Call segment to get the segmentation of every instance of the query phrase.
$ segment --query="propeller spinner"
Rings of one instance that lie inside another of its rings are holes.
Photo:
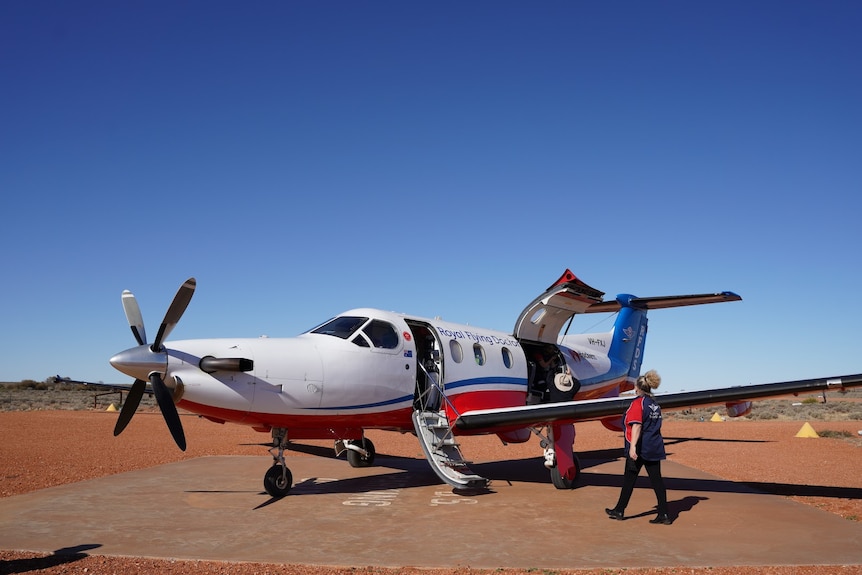
[[[163,343],[183,315],[195,291],[197,281],[193,278],[189,278],[180,287],[166,313],[152,344],[148,346],[141,312],[134,295],[126,289],[122,294],[122,301],[128,323],[135,338],[139,345],[119,353],[110,359],[112,366],[122,372],[136,378],[119,415],[114,431],[115,436],[119,435],[126,427],[131,420],[146,389],[146,379],[151,385],[161,413],[175,441],[182,451],[186,450],[186,442],[181,422],[170,390],[164,382],[163,375],[167,371],[168,356]]]

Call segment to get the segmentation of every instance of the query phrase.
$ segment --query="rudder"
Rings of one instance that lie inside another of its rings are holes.
[[[614,325],[613,336],[609,353],[610,357],[621,364],[628,367],[627,380],[633,383],[640,374],[644,353],[648,322],[646,309],[639,309],[631,306],[632,300],[638,299],[631,295],[623,294],[617,296],[617,300],[621,306],[619,313]]]

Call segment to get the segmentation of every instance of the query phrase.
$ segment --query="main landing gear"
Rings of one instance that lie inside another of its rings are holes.
[[[576,487],[581,473],[581,467],[580,462],[572,447],[574,440],[574,429],[573,425],[563,426],[553,425],[548,427],[548,437],[544,437],[540,432],[534,431],[540,438],[540,445],[544,449],[545,467],[549,469],[552,483],[555,488],[568,490]]]
[[[349,464],[355,468],[370,467],[373,463],[375,458],[376,452],[375,448],[371,440],[364,437],[362,439],[356,440],[340,440],[336,441],[335,446],[336,457],[346,452],[346,457]]]
[[[576,455],[573,455],[574,461],[574,466],[569,473],[572,477],[570,477],[561,473],[559,466],[556,465],[550,468],[550,475],[552,483],[555,488],[566,490],[573,489],[576,487],[581,471],[580,462]]]
[[[287,436],[287,428],[272,428],[273,447],[269,450],[273,457],[274,463],[267,471],[264,477],[264,489],[271,497],[280,498],[288,495],[293,483],[293,477],[285,462],[284,453],[288,443]],[[346,452],[347,461],[353,468],[368,467],[373,464],[376,453],[375,447],[371,440],[364,437],[358,440],[338,440],[335,444],[336,457]]]

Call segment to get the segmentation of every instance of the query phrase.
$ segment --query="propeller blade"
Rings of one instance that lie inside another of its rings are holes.
[[[146,345],[146,337],[142,315],[137,302],[132,292],[125,289],[122,293],[122,302],[126,317],[133,334],[139,345]]]
[[[182,451],[186,451],[186,440],[180,419],[170,391],[162,379],[161,375],[157,371],[150,374],[149,378],[161,412],[170,431],[177,445]]]
[[[152,351],[156,352],[160,350],[163,342],[168,336],[180,319],[185,311],[194,293],[197,281],[193,278],[189,278],[181,286],[175,296],[159,328],[156,338],[151,347]]]
[[[114,431],[114,436],[118,436],[126,427],[134,415],[144,393],[146,385],[144,380],[136,379],[129,391],[126,400],[121,409]]]

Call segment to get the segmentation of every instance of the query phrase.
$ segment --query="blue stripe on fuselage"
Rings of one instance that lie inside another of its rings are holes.
[[[448,392],[455,389],[473,386],[484,386],[499,385],[523,387],[526,392],[527,380],[524,378],[514,378],[484,377],[482,378],[474,378],[460,381],[445,383],[445,390]],[[389,406],[413,401],[413,395],[406,395],[384,401],[357,405],[311,408],[310,410],[328,411],[343,410],[355,410]]]
[[[527,387],[527,378],[485,377],[480,378],[474,378],[445,383],[445,390],[449,391],[454,389],[472,386],[488,386],[496,384],[501,385],[523,387],[525,392]]]

